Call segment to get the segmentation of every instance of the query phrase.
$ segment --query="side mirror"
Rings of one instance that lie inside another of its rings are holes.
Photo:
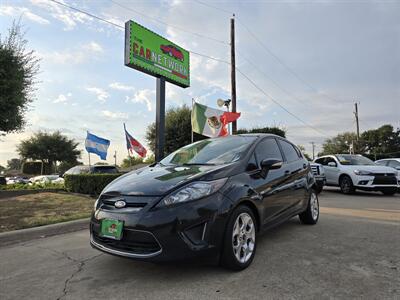
[[[333,167],[337,167],[337,164],[334,162],[330,162],[329,161],[328,166]]]
[[[283,163],[281,160],[277,159],[265,159],[261,161],[261,168],[263,169],[270,170],[277,169],[281,168],[281,167]]]
[[[283,163],[281,160],[277,159],[263,159],[260,164],[261,168],[260,175],[264,178],[266,178],[267,174],[268,174],[269,170],[280,169]]]

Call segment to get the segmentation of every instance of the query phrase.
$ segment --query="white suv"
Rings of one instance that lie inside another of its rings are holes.
[[[396,193],[400,180],[398,172],[392,168],[375,164],[372,160],[360,155],[341,154],[322,156],[314,161],[324,166],[326,178],[326,185],[335,186],[339,186],[342,192],[346,194],[352,193],[357,189],[371,191],[380,191],[386,195],[392,195]]]

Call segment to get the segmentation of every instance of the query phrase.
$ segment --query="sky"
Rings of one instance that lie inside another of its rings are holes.
[[[57,0],[122,26],[128,20],[133,20],[169,39],[190,51],[191,87],[183,88],[167,83],[166,94],[166,108],[191,104],[192,99],[212,107],[217,107],[216,100],[230,98],[230,45],[230,19],[235,12],[235,22],[237,77],[237,110],[242,114],[238,122],[238,128],[249,128],[257,126],[279,126],[287,129],[287,138],[311,152],[311,141],[315,142],[317,153],[325,140],[345,131],[355,131],[354,103],[359,102],[360,131],[372,129],[388,123],[400,128],[400,1],[294,1],[197,1],[193,0],[145,1],[107,0],[77,1]],[[47,0],[1,0],[0,5],[0,34],[4,38],[14,19],[20,18],[26,31],[27,47],[34,50],[41,59],[34,100],[26,116],[28,124],[23,132],[7,135],[0,140],[0,165],[6,165],[7,160],[18,156],[15,145],[38,131],[52,132],[57,130],[79,142],[79,149],[84,150],[84,140],[88,131],[111,141],[107,158],[107,163],[114,163],[113,153],[117,150],[117,163],[127,156],[123,124],[125,122],[129,133],[146,146],[145,135],[146,127],[155,120],[155,96],[156,78],[124,66],[124,30]],[[82,151],[81,160],[87,164],[88,158],[86,151]],[[92,164],[101,160],[91,155]],[[214,60],[197,54],[219,59]]]

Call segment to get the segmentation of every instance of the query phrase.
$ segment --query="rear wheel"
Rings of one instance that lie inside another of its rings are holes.
[[[252,211],[248,206],[241,205],[234,210],[228,222],[227,229],[225,233],[223,248],[221,259],[221,263],[223,266],[233,270],[242,270],[248,267],[251,263],[254,257],[256,249],[256,221]]]
[[[300,221],[304,224],[313,225],[317,223],[319,218],[319,204],[318,197],[315,191],[313,190],[312,189],[307,208],[303,213],[299,214]]]
[[[345,175],[340,178],[340,184],[339,182],[340,188],[343,194],[350,194],[354,193],[355,189],[352,181],[350,177],[346,175]]]

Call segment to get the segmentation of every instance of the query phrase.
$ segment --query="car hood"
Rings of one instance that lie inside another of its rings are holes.
[[[349,170],[356,170],[367,171],[375,173],[396,173],[396,170],[392,168],[384,166],[372,165],[344,165],[342,166]]]
[[[211,180],[221,178],[226,176],[226,170],[229,169],[230,165],[215,166],[202,166],[198,165],[182,166],[164,166],[157,164],[159,165],[146,167],[126,174],[118,178],[112,182],[103,190],[102,194],[116,194],[125,195],[148,196],[159,196],[164,195],[174,189],[194,180]]]

